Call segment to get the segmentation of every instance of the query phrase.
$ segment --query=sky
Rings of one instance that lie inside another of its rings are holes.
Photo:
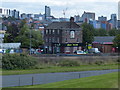
[[[57,17],[57,18],[65,16],[63,15],[63,10],[66,10],[66,14],[65,17],[69,18],[70,17],[76,15],[80,15],[80,16],[85,12],[83,11],[90,12],[94,12],[96,14],[96,18],[97,20],[98,16],[107,16],[108,19],[110,19],[110,15],[113,14],[118,14],[118,1],[120,0],[0,0],[1,4],[0,4],[2,8],[7,8],[12,10],[15,9],[19,11],[21,12],[19,13],[29,13],[36,14],[40,13],[44,14],[45,10],[45,5],[49,6],[51,9],[51,14],[56,17]],[[66,9],[67,7],[67,11]]]

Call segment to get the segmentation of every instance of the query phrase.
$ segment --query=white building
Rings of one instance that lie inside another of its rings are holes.
[[[89,12],[85,12],[84,10],[84,13],[82,15],[82,21],[85,22],[89,23],[89,20],[95,20],[95,13]]]
[[[118,3],[118,20],[120,20],[120,0]]]

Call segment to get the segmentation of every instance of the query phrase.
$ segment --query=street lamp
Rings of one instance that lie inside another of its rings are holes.
[[[30,56],[31,54],[31,45],[32,47],[31,40],[31,33],[32,25],[31,25],[33,20],[31,19],[29,20],[30,28],[30,48],[29,46],[30,50]]]

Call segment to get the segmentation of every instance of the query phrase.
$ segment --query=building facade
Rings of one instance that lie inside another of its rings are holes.
[[[103,21],[107,21],[107,17],[101,16],[102,17],[98,17],[98,21],[101,21],[99,22]]]
[[[48,53],[54,53],[52,54],[59,53],[73,53],[77,50],[80,50],[82,46],[82,30],[79,25],[77,25],[72,19],[68,22],[54,22],[49,25],[46,28],[45,26],[44,34],[45,48],[45,52]]]
[[[120,0],[118,3],[118,20],[120,20]]]
[[[51,11],[50,7],[46,6],[45,7],[45,20],[51,16]]]
[[[115,47],[113,52],[113,41],[115,37],[113,36],[105,36],[103,37],[94,37],[94,42],[92,42],[93,49],[94,48],[98,48],[101,52],[105,53],[109,53],[116,52],[117,51],[117,47],[116,49]]]
[[[89,23],[89,20],[95,20],[95,13],[87,12],[84,11],[83,15],[82,16],[82,21],[85,22]]]

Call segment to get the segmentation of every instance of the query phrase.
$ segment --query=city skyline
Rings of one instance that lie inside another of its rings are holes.
[[[26,0],[26,2],[22,2],[21,0],[21,2],[18,0],[18,2],[14,2],[14,0],[10,2],[10,0],[5,0],[7,1],[2,2],[2,8],[15,9],[19,11],[21,12],[19,13],[29,13],[36,14],[40,13],[44,14],[45,12],[45,5],[49,6],[51,9],[51,15],[52,15],[58,18],[63,17],[64,17],[63,13],[63,9],[64,11],[67,7],[67,9],[65,17],[69,18],[70,17],[76,15],[80,15],[80,16],[85,12],[83,11],[90,12],[94,12],[96,14],[96,18],[97,20],[99,16],[106,16],[109,20],[112,13],[113,14],[117,14],[118,16],[118,2],[114,0],[110,1],[106,0],[106,2],[100,1],[102,2],[98,2],[98,0],[89,0],[89,3],[88,1],[87,3],[88,0],[82,1],[74,0],[74,3],[73,0],[69,0],[69,3],[68,0],[64,0],[66,1],[61,4],[61,1],[56,0],[54,1],[56,2],[52,3],[54,0],[51,0],[51,1],[50,3],[50,0],[45,0],[40,2],[41,1],[35,0],[36,1],[30,0],[29,1],[29,2]]]

